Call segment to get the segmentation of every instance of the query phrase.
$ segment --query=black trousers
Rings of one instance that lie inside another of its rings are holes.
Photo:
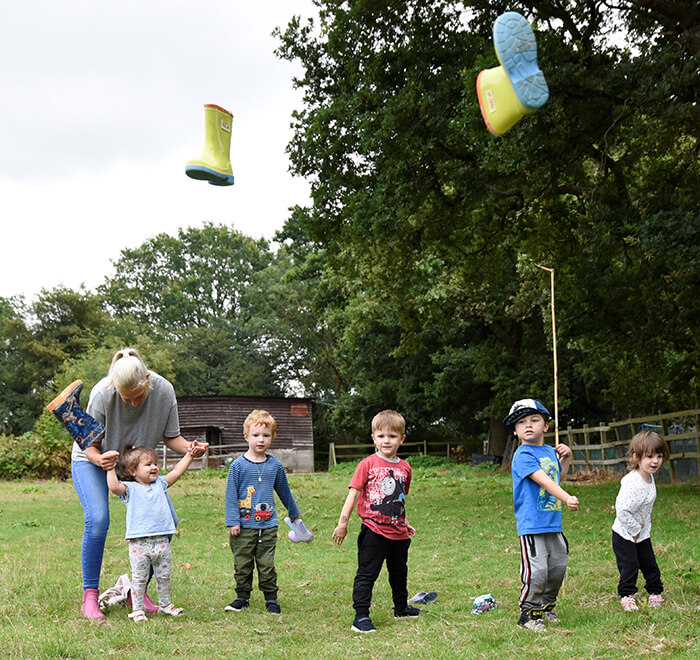
[[[408,598],[407,585],[407,575],[408,571],[407,562],[410,539],[400,540],[389,539],[374,532],[363,524],[358,539],[358,568],[354,579],[353,596],[353,605],[357,617],[369,616],[373,586],[380,573],[384,560],[388,571],[394,606],[397,610],[402,610],[406,607]]]
[[[632,595],[638,591],[636,585],[639,569],[646,580],[645,589],[650,594],[661,594],[663,590],[660,570],[656,561],[650,538],[638,543],[628,541],[613,531],[612,536],[612,544],[615,555],[620,576],[618,587],[618,594],[622,597]]]

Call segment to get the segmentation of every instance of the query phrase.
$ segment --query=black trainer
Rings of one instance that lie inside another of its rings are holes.
[[[237,598],[229,604],[223,609],[226,611],[234,611],[238,612],[245,608],[249,607],[249,599],[245,598]]]
[[[410,605],[406,605],[406,607],[400,610],[394,607],[394,618],[416,617],[420,615],[420,609],[414,607]]]
[[[281,614],[281,608],[279,604],[276,600],[267,600],[265,603],[267,611],[272,614]]]
[[[371,620],[369,616],[363,617],[355,618],[352,625],[351,630],[355,632],[362,633],[369,633],[377,631]]]

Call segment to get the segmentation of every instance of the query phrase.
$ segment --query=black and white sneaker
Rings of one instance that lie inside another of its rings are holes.
[[[352,625],[351,630],[355,632],[362,633],[369,633],[377,631],[372,622],[370,617],[361,617],[359,618],[355,618]]]
[[[416,617],[420,615],[420,609],[414,607],[410,605],[406,605],[406,607],[400,610],[401,609],[394,608],[394,619],[402,618],[411,617]]]
[[[245,608],[249,607],[249,599],[243,598],[237,598],[232,602],[224,607],[224,611],[234,611],[238,612]]]
[[[266,600],[265,604],[267,611],[272,614],[281,614],[281,608],[279,604],[276,600]]]
[[[541,616],[533,617],[527,611],[523,611],[517,625],[537,633],[543,633],[547,632],[546,626],[545,626]]]

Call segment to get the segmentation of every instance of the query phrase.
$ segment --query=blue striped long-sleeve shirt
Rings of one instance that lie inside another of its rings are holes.
[[[278,526],[278,521],[273,493],[276,492],[288,512],[290,518],[300,517],[300,511],[291,492],[283,465],[276,457],[267,454],[267,460],[261,463],[255,463],[242,456],[233,461],[229,469],[225,495],[225,518],[227,527],[236,526],[247,528],[263,529]]]

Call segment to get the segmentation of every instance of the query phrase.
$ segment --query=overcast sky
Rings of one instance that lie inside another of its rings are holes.
[[[227,224],[252,237],[271,239],[288,216],[288,206],[308,203],[308,183],[289,174],[285,147],[291,137],[291,111],[301,107],[301,93],[292,89],[292,76],[301,73],[300,65],[279,60],[273,53],[278,41],[270,33],[297,14],[305,18],[316,13],[310,0],[258,0],[252,3],[230,0],[121,0],[114,2],[99,0],[35,0],[31,2],[3,2],[0,19],[0,297],[24,294],[28,302],[41,290],[63,285],[76,289],[83,283],[91,290],[111,274],[122,249],[137,247],[149,238],[163,232],[174,235],[180,227],[200,226],[206,221]],[[185,176],[185,162],[200,155],[204,146],[204,103],[215,103],[234,113],[230,154],[236,185],[220,188]]]

